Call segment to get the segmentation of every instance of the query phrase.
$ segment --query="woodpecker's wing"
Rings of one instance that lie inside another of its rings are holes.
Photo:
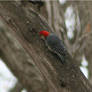
[[[48,36],[48,37],[46,41],[47,45],[49,49],[49,50],[58,55],[62,62],[65,62],[66,57],[68,53],[61,40],[55,35],[52,35]]]
[[[58,44],[53,48],[53,52],[57,54],[63,63],[66,61],[66,57],[68,53],[67,52],[67,51],[63,45],[64,44]]]

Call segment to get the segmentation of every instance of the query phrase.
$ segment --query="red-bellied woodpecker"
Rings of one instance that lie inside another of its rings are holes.
[[[63,42],[57,37],[59,36],[57,36],[53,33],[51,33],[47,31],[44,30],[39,32],[40,35],[44,36],[46,44],[49,50],[58,55],[62,62],[63,63],[64,63],[66,58],[67,52],[67,51],[64,46]]]

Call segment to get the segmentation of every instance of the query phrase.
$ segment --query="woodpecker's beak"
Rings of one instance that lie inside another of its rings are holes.
[[[45,40],[45,37],[42,35],[40,35],[40,38],[43,40]]]

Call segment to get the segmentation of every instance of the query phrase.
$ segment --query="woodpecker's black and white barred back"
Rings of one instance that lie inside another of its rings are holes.
[[[65,62],[65,58],[67,54],[67,51],[63,43],[59,38],[57,38],[59,37],[54,34],[51,34],[47,36],[46,41],[46,45],[47,45],[49,50],[50,50],[56,54],[58,55],[62,62],[63,64]]]

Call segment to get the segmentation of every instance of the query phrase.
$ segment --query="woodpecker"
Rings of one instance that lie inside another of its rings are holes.
[[[58,37],[58,36],[53,33],[48,32],[48,31],[43,30],[38,33],[45,38],[45,41],[46,45],[50,51],[57,55],[59,55],[57,56],[61,59],[62,63],[65,63],[67,54],[67,51],[63,43]]]

